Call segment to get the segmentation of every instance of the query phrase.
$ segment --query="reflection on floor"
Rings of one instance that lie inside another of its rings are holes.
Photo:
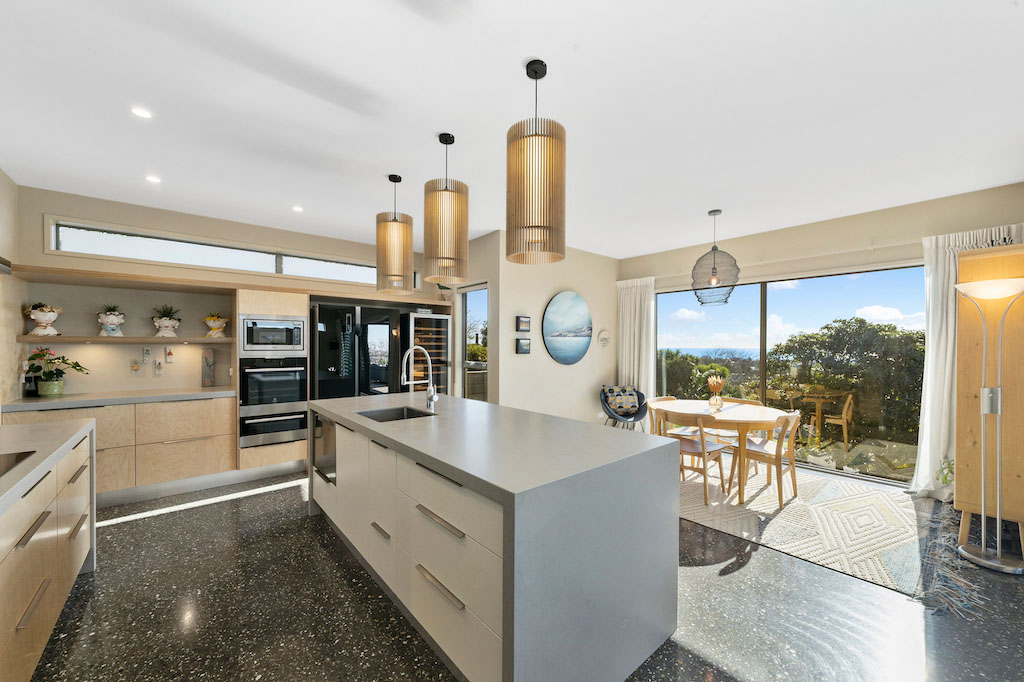
[[[912,478],[917,457],[917,444],[910,444],[875,438],[858,438],[847,451],[842,441],[832,441],[824,440],[819,447],[812,439],[811,445],[805,445],[799,448],[798,459],[830,469],[871,475],[898,481],[909,482]]]
[[[37,669],[34,680],[452,680],[451,675],[320,518],[305,516],[305,486],[290,486],[270,492],[104,526],[98,531],[99,573],[79,579]],[[983,577],[993,613],[976,622],[927,614],[919,604],[897,593],[680,519],[679,631],[630,677],[630,682],[799,681],[894,681],[1014,680],[1024,665],[1024,582],[985,571]],[[175,505],[246,488],[242,486],[166,499],[161,504]],[[103,520],[151,510],[157,505],[151,503],[104,510]]]

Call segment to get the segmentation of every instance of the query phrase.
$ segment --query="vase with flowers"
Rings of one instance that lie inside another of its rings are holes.
[[[62,311],[62,307],[54,306],[41,302],[37,302],[24,309],[24,314],[32,320],[35,325],[33,329],[29,331],[29,335],[42,336],[60,335],[60,333],[52,325]]]
[[[716,413],[722,410],[724,402],[720,394],[723,390],[726,382],[724,378],[716,374],[708,375],[707,382],[711,396],[709,400],[709,412]]]
[[[37,383],[39,395],[42,397],[63,396],[64,388],[63,376],[70,370],[85,374],[89,373],[86,367],[62,355],[58,356],[56,352],[48,348],[39,347],[28,357],[29,365],[28,372],[39,375]]]
[[[176,330],[181,323],[181,319],[179,315],[180,311],[172,306],[166,304],[153,309],[154,314],[152,319],[158,331],[154,337],[177,337]]]
[[[120,327],[125,321],[126,317],[124,313],[120,310],[118,305],[110,304],[106,304],[97,314],[97,322],[102,326],[98,336],[124,337],[124,334]]]
[[[228,318],[223,316],[219,313],[212,313],[204,317],[204,322],[209,329],[206,335],[207,338],[225,338],[225,327],[229,320]]]

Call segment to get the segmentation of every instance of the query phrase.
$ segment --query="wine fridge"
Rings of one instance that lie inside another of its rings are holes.
[[[402,348],[403,352],[413,346],[422,346],[430,355],[434,386],[438,393],[451,394],[452,368],[452,341],[451,316],[446,314],[424,313],[403,314],[403,339]],[[422,354],[414,354],[411,380],[426,379],[427,363]],[[426,390],[426,383],[412,386],[412,390],[421,391]]]

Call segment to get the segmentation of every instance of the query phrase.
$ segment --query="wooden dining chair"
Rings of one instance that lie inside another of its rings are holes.
[[[768,466],[767,473],[768,486],[772,484],[772,469],[774,466],[777,476],[778,497],[780,509],[784,506],[783,475],[786,471],[790,472],[793,489],[793,497],[797,497],[797,486],[795,461],[796,447],[796,435],[799,429],[800,413],[797,411],[778,418],[774,424],[764,424],[774,430],[765,437],[759,438],[748,436],[746,444],[746,458],[748,462],[763,462]],[[734,458],[730,473],[730,488],[736,471],[736,459]],[[783,464],[785,458],[789,458],[789,466],[784,471]]]
[[[849,452],[849,437],[853,427],[853,418],[854,400],[853,393],[848,393],[841,413],[837,415],[830,415],[826,414],[822,415],[823,422],[826,426],[830,424],[840,426],[842,429],[844,445],[846,452]],[[813,414],[811,420],[817,430],[816,418]]]
[[[721,456],[729,445],[708,440],[706,433],[707,425],[713,422],[713,417],[706,415],[696,415],[661,409],[657,411],[657,434],[674,438],[679,441],[680,453],[680,471],[684,481],[687,470],[702,474],[703,480],[704,504],[709,505],[708,463],[717,460],[720,480],[722,490],[728,495],[731,489],[731,483],[726,483]],[[695,436],[680,435],[679,428],[669,429],[669,425],[694,429]],[[691,464],[685,462],[685,457],[691,457]]]

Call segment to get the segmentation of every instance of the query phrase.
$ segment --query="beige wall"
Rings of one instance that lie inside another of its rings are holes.
[[[20,355],[15,338],[20,329],[22,318],[21,305],[26,295],[25,283],[11,276],[0,275],[0,403],[8,400],[13,397],[20,397],[20,386],[18,382],[20,375]],[[12,261],[17,261],[18,241],[18,189],[16,184],[0,169],[0,256]]]
[[[19,233],[17,228],[18,218],[18,185],[0,168],[0,256],[12,262],[17,262]]]
[[[921,263],[923,256],[921,237],[984,227],[1024,222],[1024,183],[1005,186],[772,231],[719,242],[721,248],[736,257],[741,269],[741,283],[820,274],[829,274]],[[622,280],[654,275],[659,290],[690,288],[690,271],[694,263],[711,245],[702,245],[625,259],[619,262],[618,278]]]

